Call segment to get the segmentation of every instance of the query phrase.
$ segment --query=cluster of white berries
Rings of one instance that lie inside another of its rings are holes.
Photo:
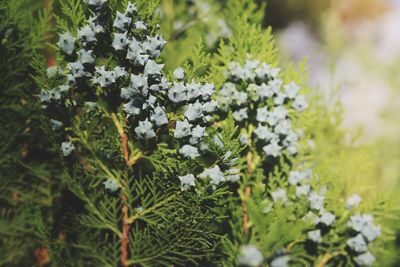
[[[348,222],[348,226],[352,229],[355,234],[355,236],[347,240],[347,244],[357,255],[354,259],[356,263],[362,266],[370,266],[374,263],[375,259],[374,255],[368,251],[368,244],[372,242],[381,235],[381,227],[373,223],[373,216],[369,214],[356,214],[351,216]],[[354,196],[351,196],[348,201],[349,202],[350,198],[354,198]]]
[[[313,190],[309,183],[312,176],[312,171],[309,169],[300,171],[298,170],[294,170],[290,172],[288,177],[288,181],[290,185],[295,187],[295,197],[307,199],[309,203],[310,211],[307,215],[307,218],[310,219],[313,223],[315,225],[321,224],[326,226],[330,226],[335,222],[336,216],[331,212],[325,210],[324,205],[325,195],[328,188],[324,187],[318,191]],[[271,197],[274,203],[278,203],[287,205],[291,204],[287,195],[287,191],[283,188],[279,188],[272,192],[271,193]],[[310,233],[315,241],[318,242],[321,240],[316,238],[318,234],[317,232]]]
[[[178,176],[181,182],[181,190],[187,190],[196,185],[196,178],[203,179],[207,179],[214,190],[220,183],[226,182],[235,182],[240,179],[240,175],[238,174],[238,170],[235,168],[231,168],[223,172],[218,165],[214,165],[214,166],[209,168],[205,168],[201,173],[196,176],[190,173],[186,175],[182,176]]]
[[[262,63],[256,60],[247,60],[243,67],[238,62],[231,62],[228,68],[227,76],[227,81],[218,92],[217,97],[218,104],[221,112],[226,113],[233,109],[233,117],[239,124],[243,122],[252,124],[256,127],[255,131],[242,133],[241,141],[246,144],[250,138],[255,138],[262,146],[264,152],[267,156],[278,157],[282,152],[286,152],[291,155],[296,154],[297,150],[296,144],[300,134],[292,129],[292,122],[289,115],[290,108],[299,112],[306,109],[308,105],[304,95],[298,94],[301,88],[293,82],[284,85],[282,80],[278,78],[281,69],[271,67],[267,63]]]
[[[68,96],[71,88],[77,87],[84,83],[101,89],[105,92],[113,90],[118,90],[123,103],[122,107],[132,126],[132,135],[136,140],[149,141],[156,138],[161,129],[167,129],[174,125],[172,134],[179,144],[179,154],[185,159],[194,159],[200,156],[202,141],[206,135],[206,128],[217,105],[212,99],[214,92],[214,84],[201,84],[193,81],[185,82],[185,71],[181,68],[177,68],[173,73],[174,80],[170,83],[163,73],[164,65],[156,62],[166,42],[160,35],[152,34],[145,22],[140,20],[135,5],[129,2],[124,13],[117,12],[110,27],[105,24],[104,13],[106,0],[87,0],[88,5],[94,12],[94,16],[90,17],[85,25],[78,30],[76,38],[69,33],[61,34],[58,43],[59,48],[66,56],[66,60],[71,61],[66,66],[65,70],[67,83],[50,90],[43,90],[40,96],[43,103],[47,104],[53,102],[64,103],[63,98]],[[238,179],[237,171],[232,169],[222,172],[217,164],[196,176],[202,179],[210,179],[210,184],[215,187],[224,181],[232,181]],[[117,66],[97,65],[98,60],[104,56],[97,53],[97,45],[101,45],[102,50],[112,51],[117,59]],[[195,174],[188,174],[180,177],[182,191],[195,186]],[[104,184],[109,191],[114,191],[119,187],[112,180],[108,180]],[[168,111],[183,115],[178,120],[169,122]],[[110,35],[114,38],[111,44],[104,43],[100,37],[101,34]],[[48,70],[49,76],[62,75],[62,70],[57,67]],[[85,108],[93,109],[97,102],[85,102]],[[63,146],[63,155],[67,156],[72,152]],[[112,33],[105,32],[109,28],[113,29]]]
[[[331,212],[324,210],[324,201],[327,188],[323,187],[319,192],[313,191],[309,181],[312,173],[310,169],[303,171],[291,171],[288,178],[289,185],[296,187],[295,194],[297,198],[305,198],[309,201],[310,211],[302,219],[312,222],[317,228],[308,232],[308,239],[316,243],[321,243],[323,238],[320,226],[330,226],[336,221],[336,216]],[[351,216],[348,222],[348,226],[353,230],[354,236],[347,240],[347,246],[356,253],[354,260],[359,266],[371,266],[375,260],[374,255],[368,251],[368,244],[375,240],[381,234],[381,230],[380,226],[374,224],[372,215],[366,214],[356,214]],[[274,203],[290,205],[289,197],[283,187],[271,192],[271,197]],[[353,194],[346,200],[345,207],[350,211],[358,207],[362,199],[359,195]],[[272,209],[272,205],[263,211],[268,212]]]

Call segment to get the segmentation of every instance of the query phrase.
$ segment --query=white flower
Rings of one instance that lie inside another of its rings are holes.
[[[361,232],[368,241],[371,242],[381,235],[381,230],[380,226],[376,225],[371,222],[369,222],[362,228]]]
[[[303,195],[307,196],[309,194],[311,187],[310,189],[310,185],[300,185],[302,186],[297,186],[296,189],[296,196],[299,197],[303,196]]]
[[[225,177],[226,181],[228,181],[232,182],[232,183],[237,181],[240,180],[240,173],[239,175],[240,171],[239,170],[235,168],[233,168],[229,169],[226,173]]]
[[[271,80],[268,82],[268,86],[270,86],[270,87],[273,92],[273,93],[278,94],[278,93],[280,90],[283,83],[283,81],[278,79],[273,79],[275,80]]]
[[[260,266],[263,262],[263,256],[261,252],[256,246],[252,245],[241,245],[240,250],[238,258],[238,264],[241,265],[247,266],[254,267]]]
[[[168,90],[168,97],[172,102],[177,103],[185,101],[187,98],[186,89],[183,83],[174,83],[174,86]]]
[[[88,42],[89,43],[96,42],[97,40],[95,34],[95,33],[92,28],[88,25],[85,25],[85,26],[79,29],[77,33],[77,37],[83,41],[84,43]]]
[[[89,17],[88,21],[87,21],[90,26],[95,33],[105,32],[104,31],[104,30],[103,26],[100,25],[95,21],[99,18],[96,16],[93,16]]]
[[[288,98],[293,99],[297,96],[300,89],[300,88],[297,84],[292,81],[288,84],[284,86],[285,90],[285,92]]]
[[[147,40],[142,43],[142,46],[145,52],[151,56],[153,58],[159,57],[161,55],[161,51],[164,46],[166,43],[166,42],[162,37],[161,35],[157,35],[153,37],[151,37],[147,36]],[[135,23],[135,27],[141,27],[142,25]],[[145,25],[143,23],[144,29],[146,29]]]
[[[321,232],[318,228],[317,230],[309,231],[308,234],[308,238],[313,241],[317,243],[320,243],[322,241]]]
[[[267,119],[269,115],[268,107],[266,105],[265,107],[259,108],[257,110],[256,120],[259,122],[267,122]]]
[[[237,121],[243,121],[243,120],[248,118],[247,109],[248,108],[243,108],[233,112],[232,114],[233,118]]]
[[[275,107],[273,111],[268,113],[267,112],[267,117],[266,121],[270,126],[274,126],[280,121],[284,119],[285,119],[288,114],[288,112],[285,107],[281,106],[277,106],[279,107]]]
[[[267,78],[269,75],[271,68],[271,66],[265,63],[264,63],[255,69],[255,72],[258,78],[263,80]]]
[[[134,38],[133,37],[130,41],[126,58],[132,61],[133,64],[139,66],[144,66],[147,62],[150,56],[143,54],[144,52],[140,42],[138,41]]]
[[[269,76],[273,78],[276,78],[279,74],[281,70],[280,68],[272,68],[269,73]]]
[[[281,151],[281,147],[279,146],[277,142],[273,142],[263,147],[263,150],[267,156],[271,156],[275,157],[279,156]]]
[[[284,102],[286,98],[286,95],[284,93],[278,92],[278,93],[274,98],[274,104],[277,105],[283,105]]]
[[[280,121],[279,121],[277,125],[275,126],[274,131],[275,133],[285,135],[289,134],[291,129],[291,121],[287,119],[285,119]]]
[[[164,66],[164,64],[158,64],[153,60],[148,60],[148,62],[146,63],[144,71],[145,75],[162,75],[162,70]]]
[[[243,145],[247,145],[249,140],[247,133],[242,133],[239,138],[240,143]]]
[[[191,128],[193,125],[191,124],[186,120],[182,121],[177,121],[176,124],[174,135],[175,138],[182,138],[190,135],[191,133]]]
[[[362,215],[356,214],[351,217],[349,222],[347,223],[356,231],[361,231],[363,227],[369,223],[372,223],[373,221],[373,216],[369,214],[366,214]]]
[[[60,67],[56,66],[52,66],[47,68],[46,73],[48,78],[53,78],[57,76],[62,74],[63,73]]]
[[[310,205],[312,209],[321,210],[323,208],[324,200],[324,196],[319,194],[315,192],[311,192],[308,198],[309,202],[310,200]]]
[[[69,156],[75,148],[75,147],[72,142],[63,142],[61,145],[61,147],[62,153],[64,157]]]
[[[124,14],[121,13],[117,11],[116,17],[114,21],[113,26],[114,27],[124,31],[125,30],[130,26],[132,19]]]
[[[235,91],[235,95],[234,93],[233,98],[232,100],[239,106],[245,105],[247,102],[247,94],[248,93],[244,92]]]
[[[131,115],[139,115],[141,112],[140,104],[134,99],[124,104],[123,103],[123,107],[124,111],[128,114],[128,118]]]
[[[93,50],[86,50],[82,49],[77,52],[79,59],[79,61],[83,64],[91,64],[95,62],[95,58],[93,54]]]
[[[360,234],[358,234],[358,235],[354,237],[347,240],[346,244],[352,249],[356,252],[363,252],[367,251],[367,245],[362,235]]]
[[[285,256],[279,256],[272,260],[270,264],[271,267],[288,267],[288,262],[290,261],[290,257],[287,255],[283,255]]]
[[[140,89],[141,91],[141,93],[145,96],[147,95],[148,91],[148,78],[142,74],[137,75],[131,74],[130,78],[131,82],[131,87],[135,92],[139,92]]]
[[[322,212],[320,218],[319,217],[319,222],[324,224],[328,226],[332,225],[332,224],[335,220],[335,215],[330,212]]]
[[[193,146],[185,144],[179,151],[185,158],[191,158],[193,159],[199,156],[201,156],[200,155],[197,148]]]
[[[212,100],[212,101],[207,102],[203,104],[203,111],[209,113],[213,112],[215,109],[217,105],[217,102]]]
[[[288,198],[287,199],[286,191],[283,189],[281,188],[273,192],[271,192],[271,196],[273,200],[275,203],[279,202],[283,204],[287,202]]]
[[[352,209],[358,206],[360,203],[362,199],[361,198],[358,194],[354,194],[352,195],[347,199],[346,204],[347,205],[345,205],[347,209]]]
[[[119,50],[124,50],[127,45],[129,41],[127,36],[127,32],[123,32],[125,33],[114,33],[114,37],[112,45],[114,49],[118,51]]]
[[[257,93],[261,100],[263,100],[267,98],[272,97],[274,93],[274,88],[270,85],[268,85],[264,83],[263,83],[259,86],[257,86]]]
[[[85,72],[84,67],[81,62],[77,61],[78,62],[71,62],[67,64],[66,68],[69,70],[71,75],[76,78],[82,77],[86,76],[87,73]]]
[[[146,140],[153,138],[156,136],[155,132],[154,132],[152,123],[147,119],[143,121],[139,121],[139,123],[138,127],[135,128],[135,131],[139,138]]]
[[[53,131],[56,130],[60,129],[63,125],[63,123],[62,122],[57,120],[51,119],[50,121],[52,124],[52,129]]]
[[[303,180],[309,178],[311,175],[311,170],[301,171],[294,170],[296,171],[291,171],[289,175],[288,180],[291,185],[295,185],[302,181]]]
[[[191,136],[190,141],[189,139],[190,144],[195,145],[193,144],[198,144],[205,134],[205,127],[200,127],[202,126],[198,125],[192,129]]]
[[[187,106],[187,109],[184,114],[186,118],[190,121],[194,121],[203,117],[203,107],[201,103],[198,100],[194,103],[192,103]]]
[[[364,227],[368,225],[373,223],[373,219],[372,215],[366,214],[362,215],[358,214],[351,216],[349,222],[348,220],[348,225],[354,230],[360,232],[364,229]]]
[[[200,92],[201,88],[200,84],[196,83],[193,80],[191,83],[186,86],[187,96],[187,100],[195,99],[200,96]]]
[[[104,66],[99,67],[97,66],[95,67],[96,73],[96,75],[93,79],[92,77],[92,82],[97,85],[100,85],[101,87],[105,87],[110,85],[116,82],[115,75],[114,71],[107,71]]]
[[[179,80],[183,80],[185,76],[185,72],[184,72],[183,68],[179,68],[181,67],[177,68],[176,68],[173,73],[174,77]]]
[[[137,11],[136,5],[133,3],[129,2],[126,8],[126,14],[130,15],[134,15]]]
[[[114,192],[118,190],[119,186],[113,179],[108,179],[102,184],[106,187],[104,188],[110,191],[110,192]]]
[[[189,174],[182,176],[178,176],[179,179],[181,183],[181,190],[184,191],[188,190],[191,186],[194,187],[195,185],[195,178],[193,174]]]
[[[164,110],[164,109],[159,106],[157,106],[154,110],[150,118],[157,126],[161,126],[168,123],[168,119],[166,114]]]
[[[224,176],[218,165],[213,166],[215,167],[210,168],[206,168],[202,173],[198,175],[198,177],[203,179],[208,177],[209,178],[211,179],[210,183],[213,185],[217,185],[225,180]]]
[[[254,131],[258,139],[265,140],[269,140],[271,139],[273,134],[269,129],[267,126],[263,126],[260,124],[258,124],[258,126]]]
[[[127,72],[124,67],[116,66],[113,70],[115,78],[118,78],[116,79],[127,76],[128,73]]]
[[[369,253],[371,252],[368,252],[364,253],[355,257],[355,262],[360,265],[363,266],[370,266],[374,263],[376,259],[373,254]]]
[[[308,104],[306,100],[304,95],[300,95],[296,97],[292,105],[294,109],[299,110],[297,111],[302,111],[306,109],[308,106]]]
[[[147,28],[147,27],[144,21],[136,21],[134,24],[134,28],[140,30],[146,30]]]
[[[57,44],[63,52],[69,55],[72,55],[73,50],[74,52],[75,46],[74,47],[75,38],[68,32],[67,32],[63,34],[59,34],[60,37],[58,42],[57,43]]]
[[[200,92],[202,96],[203,100],[207,100],[213,95],[215,90],[214,85],[215,84],[209,83],[205,83],[202,87]],[[215,100],[214,102],[213,100],[212,102],[216,104]]]

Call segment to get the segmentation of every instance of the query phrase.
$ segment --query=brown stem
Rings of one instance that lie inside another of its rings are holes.
[[[130,224],[129,217],[129,208],[127,202],[127,197],[122,190],[121,193],[121,200],[123,204],[122,209],[122,227],[121,244],[120,261],[122,267],[129,267],[129,247],[128,249],[129,239]],[[127,166],[130,167],[129,157],[128,140],[128,136],[125,132],[115,113],[112,113],[111,116],[120,136],[120,138],[122,153],[123,158]]]
[[[129,157],[128,142],[128,135],[124,132],[120,134],[120,138],[122,151],[123,157],[127,165],[128,165],[129,161]]]
[[[54,66],[57,64],[56,60],[53,55],[51,47],[51,46],[47,44],[51,41],[52,37],[52,36],[51,32],[47,31],[45,33],[45,42],[46,42],[45,46],[44,53],[46,60],[48,66]],[[44,5],[47,15],[52,15],[52,0],[45,0],[45,4]],[[48,28],[52,28],[53,26],[53,20],[51,19],[49,19],[48,24]]]
[[[128,205],[125,203],[122,208],[122,226],[121,247],[121,252],[120,256],[121,266],[126,267],[129,265],[128,262],[128,253],[129,233],[130,227],[129,218]],[[122,192],[121,195],[121,199],[126,202],[126,197]]]
[[[49,257],[47,249],[43,247],[39,248],[37,248],[34,253],[38,263],[38,266],[41,267],[45,266],[49,261]]]

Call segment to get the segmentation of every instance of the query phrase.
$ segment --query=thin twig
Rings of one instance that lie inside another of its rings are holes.
[[[129,267],[129,253],[128,249],[129,239],[130,224],[129,217],[129,208],[127,202],[127,197],[121,189],[121,200],[123,204],[122,209],[122,227],[121,244],[120,261],[122,267]],[[122,155],[124,159],[127,166],[129,167],[129,157],[128,140],[128,136],[125,132],[115,113],[112,113],[111,116],[114,123],[118,131],[121,143]]]

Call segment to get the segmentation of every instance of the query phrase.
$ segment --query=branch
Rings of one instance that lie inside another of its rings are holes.
[[[248,184],[244,189],[244,195],[242,198],[243,219],[243,233],[248,234],[250,226],[248,210],[247,205],[247,201],[249,200],[251,193],[251,188]],[[255,165],[253,159],[253,154],[251,151],[251,147],[250,150],[247,154],[246,160],[247,164],[247,175],[248,179],[253,173],[255,168]],[[252,132],[252,127],[251,123],[248,127],[248,135],[251,136]]]

